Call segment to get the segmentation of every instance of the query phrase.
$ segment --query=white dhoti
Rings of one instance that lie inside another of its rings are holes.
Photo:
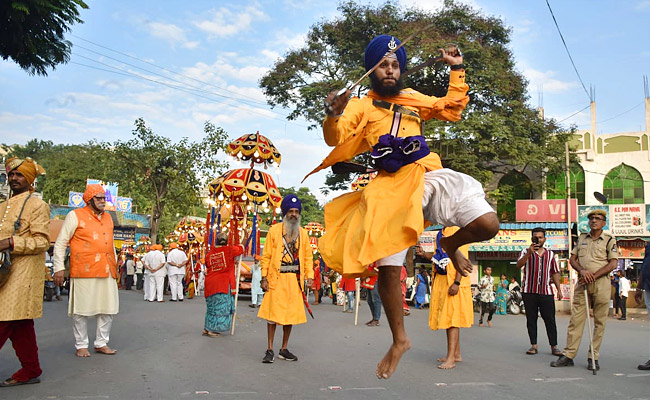
[[[446,168],[434,171],[426,172],[424,178],[424,191],[422,203],[424,219],[434,224],[439,224],[445,226],[458,226],[462,228],[481,216],[495,211],[485,199],[485,195],[482,185],[471,176]],[[389,256],[378,260],[376,265],[402,266],[404,261],[408,248]]]
[[[113,317],[113,315],[119,313],[119,297],[116,280],[110,277],[108,278],[72,278],[70,281],[70,292],[68,310],[68,315],[72,316],[74,322],[73,331],[75,338],[75,345],[76,349],[87,348],[89,343],[87,328],[87,321],[88,317],[97,316],[97,322],[96,337],[93,347],[98,348],[108,344]]]
[[[147,273],[148,274],[144,274],[143,285],[143,289],[144,299],[146,302],[149,298],[148,294],[149,292],[149,284],[151,275]]]

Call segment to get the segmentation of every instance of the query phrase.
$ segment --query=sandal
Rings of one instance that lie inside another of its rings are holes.
[[[539,354],[538,353],[538,349],[534,347],[532,347],[526,351],[526,354],[531,355]]]
[[[563,354],[564,353],[560,350],[556,348],[555,348],[553,349],[552,350],[552,355],[557,356],[562,356]]]
[[[28,384],[33,384],[40,383],[40,378],[36,377],[37,378],[33,378],[26,381],[18,381],[11,378],[9,378],[1,382],[0,383],[0,387],[7,387],[23,385]]]

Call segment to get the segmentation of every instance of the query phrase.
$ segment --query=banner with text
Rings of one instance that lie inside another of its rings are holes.
[[[579,206],[578,211],[579,218],[578,225],[579,232],[589,232],[589,226],[588,215],[591,211],[599,209],[607,211],[607,221],[603,230],[615,236],[650,236],[650,205],[644,204],[617,204],[613,205]]]
[[[567,222],[566,209],[566,200],[558,199],[553,200],[516,200],[516,220],[519,222]],[[571,199],[571,222],[577,221],[577,199]]]

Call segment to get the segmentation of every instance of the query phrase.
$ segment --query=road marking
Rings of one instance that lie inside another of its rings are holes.
[[[641,373],[637,374],[628,374],[627,377],[645,377],[650,376],[650,373]]]
[[[564,382],[575,381],[584,379],[585,378],[576,377],[574,378],[536,378],[532,379],[535,381],[544,382]]]
[[[497,384],[490,382],[459,382],[457,383],[452,383],[449,385],[454,386],[494,386]]]
[[[370,387],[366,388],[346,388],[341,390],[348,391],[361,391],[368,390],[366,391],[377,390],[386,390],[386,388],[384,387]]]

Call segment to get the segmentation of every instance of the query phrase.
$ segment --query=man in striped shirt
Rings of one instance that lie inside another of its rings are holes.
[[[544,321],[550,346],[553,355],[561,356],[561,351],[557,347],[557,331],[555,319],[555,308],[551,280],[556,287],[558,300],[562,299],[559,276],[560,272],[552,251],[544,248],[545,239],[545,228],[537,227],[532,230],[532,243],[530,247],[522,251],[516,265],[523,270],[522,291],[527,321],[527,328],[531,346],[525,353],[533,355],[538,353],[537,336],[537,325],[538,311]]]

